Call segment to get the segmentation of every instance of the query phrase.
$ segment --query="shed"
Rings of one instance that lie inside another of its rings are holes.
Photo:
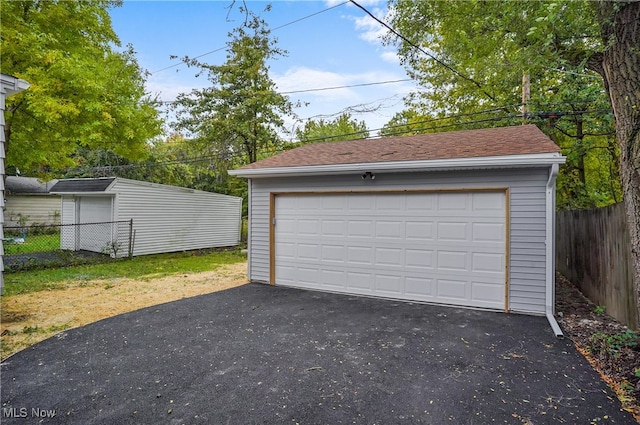
[[[229,172],[249,180],[249,258],[248,275],[251,281],[309,289],[447,305],[546,315],[558,336],[562,334],[554,318],[554,255],[555,183],[559,165],[565,161],[558,146],[533,124],[510,127],[304,145]]]
[[[53,195],[48,192],[58,180],[53,180],[45,182],[33,177],[11,176],[7,176],[5,183],[6,188],[5,199],[4,222],[15,225],[21,222],[28,225],[37,224],[60,224],[61,197],[58,195]]]
[[[7,97],[21,92],[25,90],[29,87],[29,83],[16,77],[0,73],[0,206],[4,212],[5,206],[5,189],[4,185],[5,169],[5,119],[4,115],[5,107],[5,102]],[[3,259],[4,253],[4,246],[0,245],[0,295],[4,289],[4,263]],[[4,223],[4,214],[0,216],[0,243],[1,245],[4,237],[3,229]]]
[[[82,231],[82,225],[88,223],[112,223],[132,220],[134,233],[132,255],[142,255],[237,245],[240,241],[242,198],[186,188],[152,183],[116,177],[93,179],[89,178],[60,180],[52,187],[51,193],[62,195],[62,207],[61,218],[64,229],[61,233],[61,247],[65,249],[84,250],[104,252],[104,247],[112,244],[113,226],[94,227],[94,231]]]

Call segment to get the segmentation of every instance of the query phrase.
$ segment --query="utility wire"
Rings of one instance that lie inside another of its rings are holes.
[[[425,50],[421,47],[417,45],[402,34],[380,19],[364,7],[353,0],[349,0],[352,3],[363,11],[373,19],[411,46],[424,54],[433,60],[437,63],[450,71],[454,74],[463,79],[472,83],[486,95],[490,100],[497,101],[492,95],[485,91],[480,83],[468,76],[462,73],[434,55]]]
[[[409,124],[403,124],[386,128],[405,128],[401,131],[388,133],[385,137],[405,134],[407,129],[415,134],[419,134],[427,130],[437,130],[454,127],[463,127],[471,125],[492,122],[497,122],[512,119],[521,119],[523,115],[519,113],[455,123],[445,124],[414,129],[408,129],[408,125],[421,124],[427,124],[450,119],[473,116],[485,113],[497,112],[516,105],[508,105],[487,110],[432,119]],[[67,172],[74,171],[108,171],[116,169],[129,169],[141,167],[152,167],[196,163],[220,158],[216,155],[201,155],[203,156],[191,157],[169,161],[149,162],[141,162],[117,165],[86,167],[81,166],[58,171],[63,171]],[[551,113],[529,113],[529,118],[535,118],[548,119],[547,115],[551,114],[554,116],[597,114],[603,114],[612,113],[612,110],[585,110],[581,111],[567,111]],[[304,140],[305,143],[318,141],[328,141],[335,137],[339,137],[359,135],[364,133],[364,131],[360,131],[347,134],[343,134],[314,139],[310,139]],[[273,155],[282,152],[275,149],[265,153]],[[377,131],[382,130],[382,128],[370,130]]]
[[[398,80],[393,80],[378,82],[368,83],[364,83],[351,85],[339,86],[322,88],[299,90],[284,92],[279,93],[285,95],[290,94],[320,91],[332,90],[348,88],[361,87],[379,85],[397,83],[403,82],[412,81],[412,79],[402,79]]]
[[[349,1],[345,1],[338,4],[314,13],[295,20],[284,24],[274,28],[270,31],[275,31],[293,24],[315,16],[346,4]],[[190,59],[197,59],[226,49],[226,46],[224,46],[204,53],[199,55]],[[171,65],[165,67],[151,72],[152,75],[165,70],[180,66],[184,64],[183,62],[178,62],[178,63]]]
[[[412,79],[402,79],[398,80],[392,80],[377,82],[348,85],[319,88],[289,91],[287,92],[281,92],[278,94],[284,95],[300,93],[312,92],[332,90],[360,87],[372,86],[377,85],[392,84],[404,82],[412,81]],[[161,101],[154,102],[157,104],[173,104],[178,102],[177,100],[167,101]]]

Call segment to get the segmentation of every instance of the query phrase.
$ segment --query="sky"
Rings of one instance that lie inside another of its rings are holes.
[[[287,55],[269,63],[271,77],[280,93],[286,94],[293,103],[299,101],[304,105],[295,109],[299,120],[287,120],[286,125],[289,130],[302,127],[307,119],[331,121],[345,111],[354,119],[365,122],[372,135],[404,107],[403,97],[415,89],[400,63],[393,47],[383,45],[380,37],[384,28],[351,3],[338,0],[314,1],[276,1],[268,2],[248,0],[244,3],[251,11],[260,15],[268,24],[279,48],[289,51]],[[229,40],[229,33],[244,22],[244,14],[240,12],[241,0],[197,1],[125,1],[123,6],[111,10],[112,25],[123,46],[133,45],[139,64],[151,73],[147,80],[147,90],[163,101],[173,101],[178,94],[209,86],[206,76],[196,77],[197,69],[188,67],[170,56],[194,57],[206,54],[199,59],[210,64],[222,65],[226,60],[226,44]],[[362,0],[357,2],[382,19],[386,11],[386,1]],[[359,87],[292,93],[299,91],[356,85],[363,85]],[[263,12],[267,4],[271,4],[271,11]]]

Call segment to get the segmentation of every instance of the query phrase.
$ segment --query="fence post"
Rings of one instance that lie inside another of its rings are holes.
[[[133,246],[132,242],[133,236],[133,219],[130,219],[129,224],[129,242],[128,253],[129,259],[131,259],[133,254]]]

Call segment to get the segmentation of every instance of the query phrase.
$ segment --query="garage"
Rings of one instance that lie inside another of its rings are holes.
[[[509,312],[546,315],[552,323],[555,298],[554,276],[555,186],[558,167],[565,161],[558,146],[533,124],[509,127],[334,142],[307,144],[234,170],[230,174],[247,178],[249,186],[249,278],[254,282],[341,293]]]
[[[357,193],[301,194],[276,195],[275,202],[275,279],[279,285],[384,297],[498,309],[505,309],[506,257],[506,191],[465,191],[461,192]]]

